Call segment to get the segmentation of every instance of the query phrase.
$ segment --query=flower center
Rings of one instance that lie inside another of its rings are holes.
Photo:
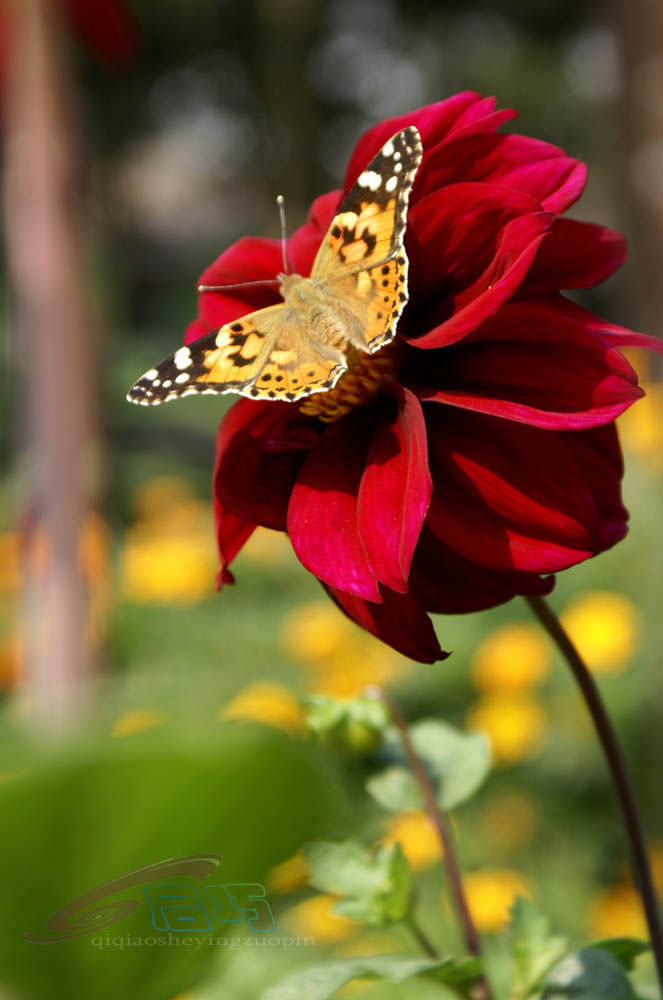
[[[381,390],[387,385],[397,381],[398,364],[400,357],[400,346],[396,340],[375,354],[361,352],[352,347],[346,349],[348,368],[339,379],[335,386],[326,392],[313,394],[300,406],[300,413],[316,417],[324,422],[334,422],[349,412],[374,401]]]

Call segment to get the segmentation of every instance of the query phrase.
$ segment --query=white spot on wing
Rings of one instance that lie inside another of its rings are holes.
[[[157,378],[158,372],[156,368],[152,368],[144,374],[143,378],[153,381]]]
[[[182,372],[175,378],[175,382],[181,384],[186,382],[189,380],[189,376],[187,372]]]
[[[383,147],[382,151],[385,156],[392,156],[394,153],[394,149],[393,144],[390,139]]]
[[[188,346],[183,346],[174,354],[173,359],[175,366],[180,370],[185,369],[191,366],[192,362],[191,354]]]
[[[381,186],[381,175],[374,171],[365,171],[358,177],[358,184],[362,187],[368,187],[371,191],[375,191]]]
[[[387,191],[392,192],[396,188],[398,181],[397,176],[393,176],[386,182],[385,187]]]

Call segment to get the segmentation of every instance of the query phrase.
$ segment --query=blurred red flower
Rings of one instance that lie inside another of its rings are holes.
[[[222,582],[233,580],[227,567],[258,524],[287,532],[299,560],[321,581],[332,598],[353,620],[408,656],[429,663],[444,656],[427,613],[474,612],[506,601],[515,595],[549,593],[555,581],[551,575],[609,548],[626,535],[627,512],[620,501],[621,458],[614,418],[642,395],[635,373],[617,347],[659,345],[654,339],[614,326],[562,297],[560,289],[588,287],[608,277],[626,258],[625,240],[617,233],[595,224],[560,218],[584,189],[586,167],[553,145],[519,135],[496,135],[496,128],[516,113],[495,110],[495,101],[469,92],[376,125],[361,138],[348,164],[345,192],[391,134],[412,123],[421,133],[425,154],[411,196],[406,241],[410,264],[410,299],[399,326],[399,353],[379,391],[358,406],[344,398],[343,377],[332,391],[297,404],[239,399],[224,418],[218,431],[214,494]],[[245,237],[227,250],[201,275],[201,284],[218,285],[274,277],[282,268],[278,241]],[[186,343],[223,324],[280,299],[272,286],[200,294],[198,319],[186,330]],[[314,200],[307,223],[289,239],[288,251],[295,272],[308,276],[316,252],[344,192],[333,191]]]

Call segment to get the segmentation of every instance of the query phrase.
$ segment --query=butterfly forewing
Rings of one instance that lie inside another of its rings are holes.
[[[332,280],[336,277],[345,277],[351,272],[368,269],[391,258],[402,246],[407,220],[407,211],[410,192],[423,153],[418,130],[412,126],[397,133],[386,143],[359,177],[340,207],[318,251],[311,274],[312,279]]]

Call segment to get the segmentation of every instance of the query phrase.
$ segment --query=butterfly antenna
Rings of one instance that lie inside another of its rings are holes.
[[[287,251],[287,232],[285,210],[285,201],[283,195],[278,195],[276,200],[279,212],[281,231],[281,243],[284,273],[287,274],[293,273]]]
[[[210,285],[200,284],[196,287],[198,292],[213,291],[224,291],[229,289],[233,289],[252,286],[263,286],[267,284],[274,283],[278,284],[279,282],[278,278],[272,279],[265,279],[221,285]]]

